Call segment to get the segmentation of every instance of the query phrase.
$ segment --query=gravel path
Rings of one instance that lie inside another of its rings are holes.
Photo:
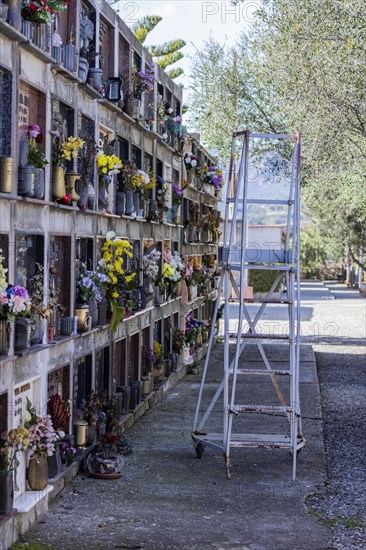
[[[366,417],[365,409],[366,397],[366,346],[365,342],[366,330],[366,301],[357,292],[347,289],[342,285],[331,283],[327,285],[336,299],[333,301],[315,305],[313,320],[320,323],[320,333],[314,348],[316,355],[322,402],[322,409],[324,425],[324,436],[327,464],[327,482],[319,492],[308,499],[309,509],[331,528],[333,548],[340,550],[357,549],[362,550],[366,548]],[[336,333],[330,337],[329,333],[333,326]]]

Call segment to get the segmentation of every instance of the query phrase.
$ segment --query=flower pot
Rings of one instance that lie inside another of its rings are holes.
[[[14,351],[22,351],[28,349],[30,346],[31,328],[30,319],[19,317],[15,317],[14,342]]]
[[[22,25],[21,11],[22,7],[22,0],[5,0],[4,3],[8,5],[8,9],[7,22],[15,28],[16,30],[21,31]]]
[[[32,197],[34,193],[34,169],[33,165],[28,164],[19,167],[18,174],[18,195]]]
[[[95,300],[89,300],[87,303],[87,305],[89,309],[89,316],[91,319],[91,323],[92,327],[95,327],[98,323],[98,316],[97,301]]]
[[[103,80],[103,76],[102,69],[98,68],[89,68],[88,73],[87,79],[87,83],[94,88],[99,91],[102,85]]]
[[[155,305],[159,305],[165,302],[166,300],[166,291],[164,290],[162,291],[158,288],[160,287],[155,287]]]
[[[54,59],[56,64],[61,64],[63,61],[63,50],[61,46],[53,46],[52,49],[52,56]]]
[[[40,491],[44,490],[47,486],[48,482],[48,465],[46,456],[39,456],[41,457],[32,456],[29,461],[28,474],[28,484],[31,490],[36,491]]]
[[[45,173],[43,169],[39,168],[35,168],[34,171],[34,190],[33,197],[39,199],[43,199],[45,190]]]
[[[107,324],[107,318],[106,320],[107,310],[107,301],[105,300],[100,301],[102,302],[98,302],[97,306],[98,310],[98,323],[99,325],[103,325]]]
[[[60,200],[64,198],[66,194],[65,175],[65,170],[63,166],[53,166],[52,175],[52,193],[54,200]]]
[[[9,472],[0,472],[0,514],[8,514],[12,511],[13,507],[14,492],[13,485],[13,472],[11,471]]]
[[[9,157],[2,157],[0,160],[0,192],[7,193],[12,193],[13,172],[14,166],[13,162],[13,158]]]
[[[89,329],[89,307],[85,304],[79,306],[75,308],[75,315],[77,318],[77,328],[78,332],[87,332]]]
[[[76,202],[80,200],[80,196],[76,191],[76,187],[81,176],[77,173],[71,172],[67,173],[65,177],[66,181],[66,186],[68,191],[70,195],[71,201],[72,201]]]
[[[116,203],[116,214],[121,216],[125,214],[126,204],[126,194],[123,192],[117,192]]]
[[[47,456],[48,476],[50,478],[56,477],[60,472],[61,470],[62,464],[60,451],[58,447],[59,446],[57,446],[53,455],[51,456]]]
[[[86,82],[88,74],[89,66],[89,64],[86,58],[82,57],[79,57],[79,63],[78,76],[82,81],[84,83]]]
[[[134,194],[132,190],[127,190],[125,191],[126,197],[126,204],[125,213],[126,215],[130,215],[134,213],[135,212],[134,207],[133,196]]]
[[[2,355],[6,355],[8,350],[7,326],[7,321],[5,320],[0,320],[0,356]]]

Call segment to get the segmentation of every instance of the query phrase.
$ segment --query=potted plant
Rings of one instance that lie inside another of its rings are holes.
[[[106,284],[106,296],[112,312],[111,328],[114,333],[116,331],[119,323],[125,316],[125,298],[126,286],[136,279],[136,272],[130,273],[126,268],[126,258],[133,259],[132,246],[126,239],[117,238],[114,232],[107,232],[106,239],[102,249],[103,256],[99,263],[102,270],[108,277],[109,281]]]
[[[125,100],[125,109],[128,115],[136,120],[140,120],[141,102],[143,94],[154,89],[155,74],[155,70],[153,66],[145,71],[147,72],[139,71],[135,65],[133,65],[130,82],[128,75],[123,75],[124,86],[123,93]]]
[[[65,172],[65,168],[63,164],[64,161],[70,161],[78,156],[78,151],[84,145],[84,141],[82,139],[71,136],[65,139],[58,129],[50,132],[53,136],[54,140],[52,151],[52,158],[53,172],[52,170],[53,198],[56,200],[62,200],[65,202],[66,195]],[[68,204],[71,200],[70,195],[68,195]]]
[[[23,427],[18,427],[18,428],[3,432],[0,437],[0,514],[6,514],[10,513],[13,507],[14,483],[16,487],[16,479],[14,480],[14,474],[19,463],[17,459],[17,453],[26,451],[29,445],[29,431]]]

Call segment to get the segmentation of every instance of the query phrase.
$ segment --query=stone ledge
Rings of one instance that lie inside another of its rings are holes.
[[[32,510],[32,508],[36,506],[42,499],[46,498],[51,491],[53,487],[51,485],[47,485],[45,489],[41,491],[27,491],[14,500],[14,507],[17,514],[21,514],[26,513]]]

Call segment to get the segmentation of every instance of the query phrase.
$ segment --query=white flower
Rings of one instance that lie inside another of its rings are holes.
[[[106,235],[106,240],[108,241],[112,241],[115,237],[116,236],[114,232],[113,231],[109,231]]]
[[[9,303],[9,308],[14,314],[25,312],[27,309],[27,302],[20,296],[15,295],[11,295]]]
[[[188,165],[191,161],[191,158],[189,156],[185,158],[185,161]]]
[[[193,159],[192,161],[191,159],[191,163],[192,167],[198,166],[197,165],[197,161]]]

